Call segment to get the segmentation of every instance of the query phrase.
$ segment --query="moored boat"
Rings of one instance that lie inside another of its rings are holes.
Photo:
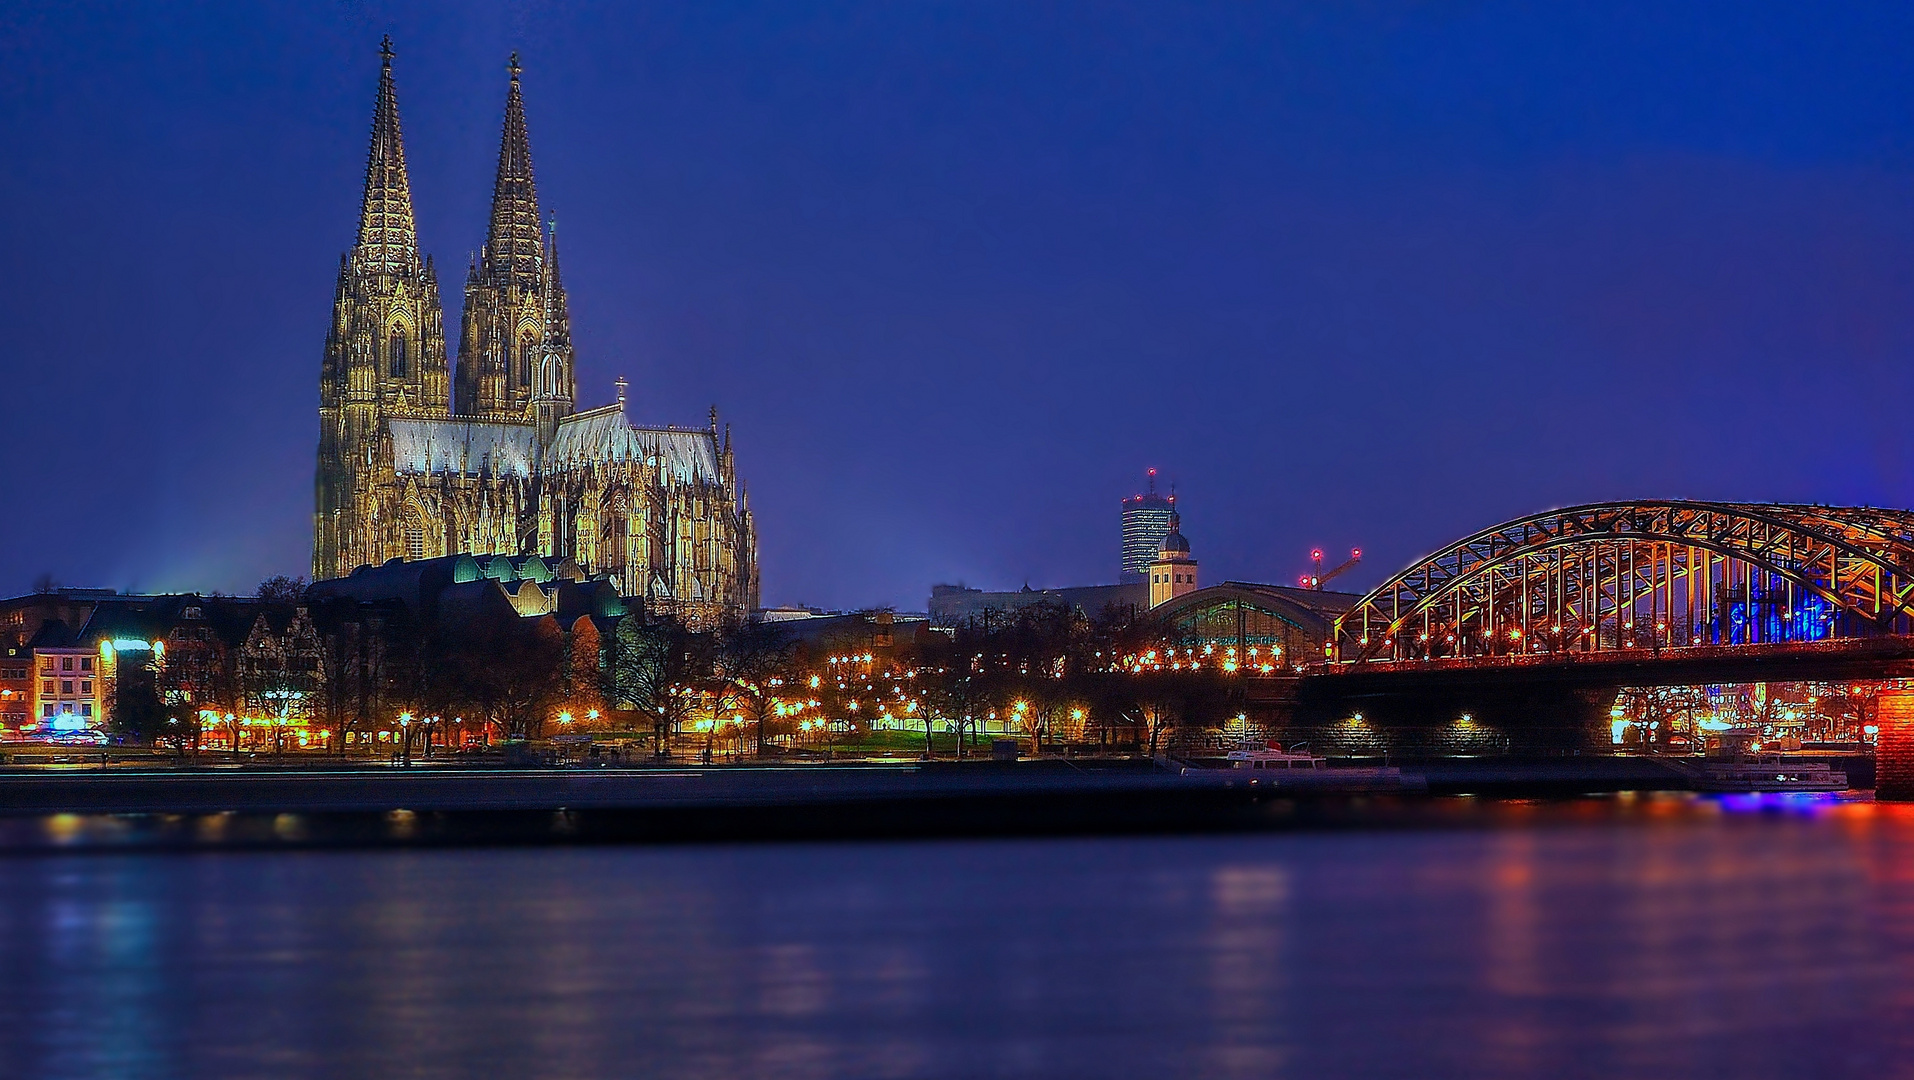
[[[1697,790],[1712,792],[1833,792],[1847,790],[1849,784],[1847,774],[1824,763],[1794,760],[1778,753],[1749,753],[1723,759],[1706,760],[1691,763],[1696,772],[1695,785]]]

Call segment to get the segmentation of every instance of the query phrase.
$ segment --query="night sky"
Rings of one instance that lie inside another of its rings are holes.
[[[1914,505],[1914,47],[1914,8],[1790,4],[1142,4],[588,5],[22,5],[0,10],[0,388],[0,593],[22,592],[43,571],[70,585],[233,591],[309,568],[318,371],[338,260],[355,232],[382,33],[390,33],[421,243],[439,262],[451,344],[467,255],[483,238],[511,50],[519,50],[541,203],[560,223],[585,408],[627,375],[640,422],[700,424],[712,402],[731,424],[761,528],[764,602],[921,609],[932,582],[1037,588],[1115,580],[1118,503],[1153,465],[1176,482],[1204,578],[1293,582],[1313,545],[1368,550],[1358,587],[1463,533],[1552,505],[1634,496]]]

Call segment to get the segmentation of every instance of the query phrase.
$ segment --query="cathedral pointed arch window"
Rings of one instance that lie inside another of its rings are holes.
[[[404,547],[405,559],[418,560],[425,558],[425,523],[423,515],[417,506],[413,506],[405,513],[402,539]]]
[[[395,325],[392,330],[388,346],[389,373],[392,378],[406,378],[408,373],[408,357],[407,342],[403,327]]]
[[[621,496],[615,499],[605,527],[605,568],[622,573],[628,556],[629,519],[625,499]]]
[[[528,387],[531,383],[534,360],[535,344],[529,332],[521,340],[519,363],[519,385]]]

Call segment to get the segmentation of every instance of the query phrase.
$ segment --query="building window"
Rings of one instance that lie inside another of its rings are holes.
[[[90,695],[93,691],[93,685],[91,680],[82,680],[80,686],[80,693],[84,695]]]
[[[54,693],[54,682],[51,680],[43,680],[43,687],[42,694],[50,694]]]
[[[52,657],[43,657],[41,663],[41,669],[45,672],[52,672],[54,669],[54,662]]]
[[[73,682],[70,680],[62,680],[60,686],[60,693],[63,695],[70,695],[74,692],[73,687]]]
[[[93,668],[93,658],[89,656],[81,658],[80,669],[83,671],[91,671]]]
[[[423,531],[418,528],[407,528],[405,532],[404,538],[407,557],[414,560],[424,559],[424,540]]]
[[[407,376],[407,344],[402,327],[396,326],[392,330],[389,347],[390,375],[395,378],[403,378]]]
[[[93,706],[89,703],[81,705],[81,716],[90,718],[93,714]]]
[[[43,717],[50,718],[54,716],[54,705],[50,703],[43,705]]]
[[[529,386],[532,380],[533,359],[535,347],[532,338],[528,335],[522,339],[520,354],[519,375],[518,383],[522,386]]]
[[[61,658],[61,671],[70,672],[74,670],[74,658],[70,656]]]

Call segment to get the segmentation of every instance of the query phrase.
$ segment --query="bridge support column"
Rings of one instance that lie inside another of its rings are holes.
[[[1914,801],[1914,683],[1898,679],[1883,686],[1878,700],[1876,758],[1876,799],[1884,801]]]

